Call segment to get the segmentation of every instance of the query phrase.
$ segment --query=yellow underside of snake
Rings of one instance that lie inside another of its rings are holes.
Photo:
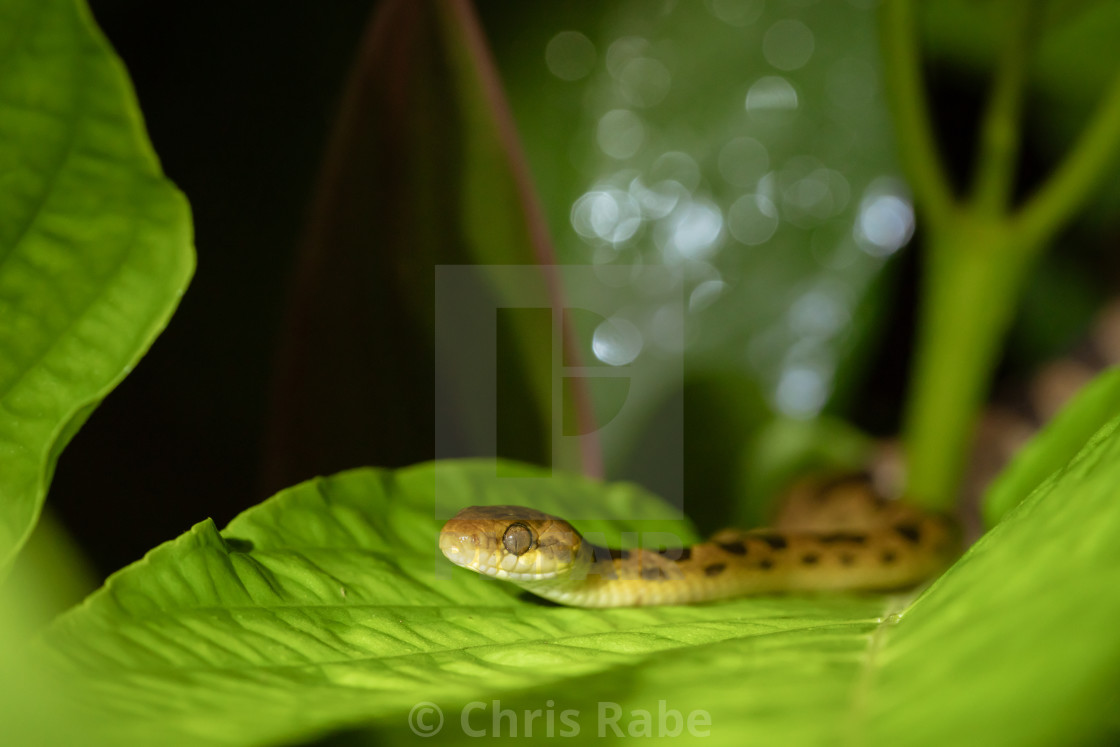
[[[906,588],[926,580],[944,568],[957,551],[957,533],[952,521],[901,501],[878,496],[865,476],[847,476],[839,478],[806,480],[793,487],[771,528],[748,530],[724,529],[706,542],[683,548],[616,550],[590,544],[567,521],[532,509],[515,506],[467,507],[448,522],[440,532],[440,549],[456,565],[515,584],[534,594],[564,605],[595,607],[689,604],[754,594],[821,591],[879,591]]]

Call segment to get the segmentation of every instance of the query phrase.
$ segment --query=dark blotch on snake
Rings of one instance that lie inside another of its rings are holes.
[[[630,554],[630,550],[622,549],[612,548],[608,550],[611,560],[625,560],[629,558]]]
[[[650,580],[654,580],[661,579],[666,577],[663,569],[657,566],[653,566],[651,567],[646,567],[641,570],[641,575],[643,579]]]
[[[865,544],[867,540],[867,536],[863,534],[848,532],[833,532],[819,535],[817,538],[819,542],[827,544],[838,543],[844,543]]]
[[[855,563],[855,556],[850,553],[842,553],[839,557],[840,562],[847,567]]]
[[[759,562],[758,567],[763,570],[770,570],[773,566],[773,561],[768,558],[764,558]]]
[[[807,553],[801,557],[801,562],[806,565],[812,565],[816,564],[819,560],[819,555],[815,553]]]
[[[894,528],[898,534],[911,543],[918,544],[921,539],[921,528],[916,524],[907,523],[896,525]]]
[[[712,564],[705,567],[705,575],[710,577],[718,575],[726,569],[726,564],[718,563],[720,564]]]
[[[883,562],[888,564],[893,563],[896,559],[896,554],[892,551],[888,550],[883,552],[881,557]]]
[[[757,533],[754,536],[766,543],[774,550],[780,550],[786,548],[788,545],[786,538],[780,534],[776,533]]]
[[[733,541],[735,542],[723,543],[719,543],[720,548],[729,553],[736,555],[744,555],[747,553],[747,549],[745,545],[742,541]]]

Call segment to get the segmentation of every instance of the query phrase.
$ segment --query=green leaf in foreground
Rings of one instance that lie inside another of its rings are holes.
[[[34,653],[76,688],[74,696],[112,743],[274,744],[340,729],[367,728],[380,740],[410,737],[407,714],[418,701],[434,701],[446,714],[441,743],[473,740],[462,718],[471,730],[492,733],[493,702],[518,713],[554,708],[554,734],[561,728],[558,712],[571,709],[584,737],[599,733],[599,708],[621,709],[616,726],[625,734],[642,732],[646,710],[657,720],[658,707],[702,715],[717,743],[818,744],[849,738],[854,743],[942,744],[977,733],[977,743],[1040,743],[1098,737],[1110,728],[1108,705],[1120,676],[1120,647],[1113,622],[1120,614],[1120,555],[1114,550],[1120,531],[1120,438],[1110,429],[1044,490],[1035,493],[909,608],[902,596],[771,596],[700,606],[596,611],[538,605],[513,588],[448,565],[434,548],[439,518],[467,503],[528,503],[561,514],[593,506],[606,520],[579,522],[581,529],[615,539],[625,531],[664,531],[691,542],[691,530],[654,498],[631,486],[599,484],[534,468],[485,462],[443,462],[397,471],[359,470],[301,484],[246,512],[220,533],[207,521],[112,577],[104,588],[51,625]]]
[[[125,71],[95,27],[84,4],[66,0],[3,0],[0,4],[0,459],[0,575],[5,571],[34,526],[59,452],[93,409],[131,369],[169,319],[194,269],[187,202],[163,177],[147,139]]]
[[[906,612],[877,658],[883,664],[872,688],[876,697],[867,701],[874,744],[913,743],[913,731],[920,727],[923,744],[959,743],[962,737],[975,744],[1048,745],[1114,741],[1120,730],[1116,696],[1120,681],[1120,638],[1115,631],[1120,614],[1120,474],[1120,420],[1114,419],[1097,433],[1068,466],[1052,476],[1001,521]]]
[[[493,666],[505,671],[496,685],[526,687],[599,670],[626,657],[626,631],[668,625],[684,643],[693,638],[690,610],[631,611],[608,617],[582,611],[544,608],[518,599],[519,590],[450,566],[438,552],[436,538],[442,519],[467,504],[523,503],[569,516],[592,505],[599,514],[619,521],[581,521],[582,530],[602,533],[601,541],[617,543],[623,530],[675,535],[684,543],[696,539],[687,523],[667,519],[674,511],[631,485],[606,485],[517,465],[503,465],[500,479],[492,462],[426,465],[398,472],[359,470],[301,484],[236,518],[222,534],[208,521],[114,576],[82,606],[59,619],[46,636],[46,651],[71,680],[74,673],[90,675],[83,696],[94,711],[114,714],[128,723],[105,739],[114,743],[131,735],[143,744],[169,739],[230,744],[267,743],[375,718],[400,717],[418,699],[470,699]],[[621,635],[611,657],[595,642],[601,635]],[[566,651],[583,653],[564,663]]]

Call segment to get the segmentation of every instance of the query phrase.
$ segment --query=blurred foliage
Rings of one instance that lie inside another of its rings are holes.
[[[908,495],[925,505],[945,509],[955,504],[967,466],[978,414],[984,404],[1023,290],[1038,261],[1107,185],[1115,163],[1120,159],[1120,73],[1110,69],[1111,79],[1077,135],[1043,179],[1031,183],[1021,178],[1023,120],[1032,63],[1052,24],[1070,11],[1056,13],[1047,3],[992,3],[998,22],[991,24],[997,50],[977,130],[967,188],[947,170],[928,99],[919,38],[918,6],[906,0],[892,0],[881,7],[883,62],[901,161],[925,223],[920,321],[904,426]]]
[[[684,321],[684,348],[657,360],[637,360],[665,381],[663,398],[684,397],[685,432],[645,431],[641,445],[664,440],[683,443],[686,464],[683,491],[691,514],[719,516],[747,486],[740,481],[742,452],[754,431],[776,411],[804,419],[848,398],[866,360],[852,355],[885,321],[881,315],[860,313],[877,303],[869,296],[893,246],[880,247],[855,230],[861,202],[906,195],[896,180],[888,127],[878,82],[874,13],[849,3],[776,4],[720,2],[664,4],[651,14],[648,3],[574,3],[555,14],[495,3],[481,5],[562,262],[631,267],[638,284],[644,268],[668,266],[677,276],[672,292],[658,297],[622,296],[617,314],[634,325],[640,343],[657,352],[665,319]],[[623,463],[608,458],[608,474],[640,476],[634,456]],[[726,407],[704,406],[703,393],[720,379]],[[767,408],[734,404],[753,390],[761,393]],[[593,358],[594,329],[584,329],[585,357]],[[656,411],[660,403],[628,400],[626,407]],[[652,481],[657,492],[675,494],[681,487]]]
[[[1053,161],[1066,149],[1095,109],[1102,92],[1115,77],[1115,69],[1105,62],[1111,60],[1116,35],[1120,30],[1120,10],[1112,3],[1087,0],[1068,2],[1046,0],[1040,3],[1042,10],[1036,47],[1029,71],[1030,98],[1026,125],[1034,146],[1041,150],[1034,157]],[[1003,25],[1001,19],[1006,10],[1006,3],[997,1],[946,0],[942,2],[920,4],[924,49],[941,71],[955,70],[962,74],[985,78],[993,66]],[[1089,215],[1098,221],[1107,220],[1120,198],[1120,187],[1111,183],[1104,186],[1090,205]]]
[[[1116,34],[1120,32],[1120,11],[1113,4],[1088,0],[1073,2],[1044,2],[1038,42],[1029,71],[1027,108],[1024,122],[1026,145],[1018,194],[1036,185],[1083,128],[1116,72],[1109,63]],[[1020,316],[1008,344],[1010,361],[1020,377],[1044,360],[1065,353],[1075,338],[1085,332],[1094,312],[1115,290],[1120,271],[1109,235],[1116,233],[1112,219],[1120,205],[1120,185],[1109,179],[1086,206],[1083,222],[1058,239],[1058,245],[1043,258],[1025,289]],[[921,4],[923,41],[929,61],[930,79],[943,102],[958,99],[944,108],[960,108],[960,86],[965,81],[983,82],[992,68],[997,48],[1001,2],[948,1]],[[942,129],[942,141],[952,137]]]

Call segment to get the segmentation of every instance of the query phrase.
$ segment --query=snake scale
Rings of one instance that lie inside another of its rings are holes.
[[[440,534],[440,549],[452,563],[517,585],[538,596],[561,604],[584,607],[608,607],[699,603],[752,594],[810,591],[887,590],[910,587],[938,573],[955,555],[959,543],[956,528],[949,519],[877,494],[867,474],[803,480],[790,490],[772,527],[750,530],[724,529],[705,542],[682,548],[617,550],[588,543],[567,521],[533,509],[514,506],[479,506],[466,508],[445,524]]]

